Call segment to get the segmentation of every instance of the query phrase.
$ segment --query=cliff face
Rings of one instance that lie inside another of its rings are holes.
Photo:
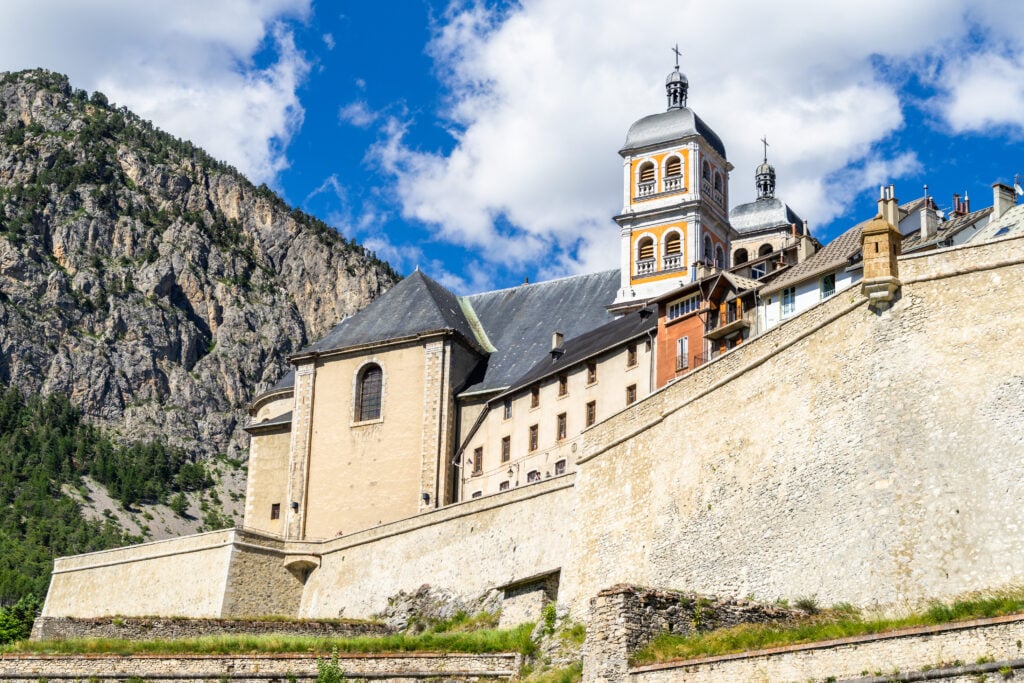
[[[290,208],[266,187],[255,187],[236,171],[189,144],[163,133],[125,109],[110,107],[102,95],[73,90],[65,77],[45,71],[0,73],[0,380],[29,392],[66,392],[91,419],[133,439],[163,438],[201,456],[247,448],[244,406],[284,372],[286,355],[320,336],[345,315],[354,313],[398,278],[393,270],[319,221]]]

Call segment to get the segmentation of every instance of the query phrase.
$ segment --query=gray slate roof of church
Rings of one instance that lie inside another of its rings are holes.
[[[779,199],[774,197],[768,198],[759,198],[754,201],[736,207],[729,212],[729,222],[741,235],[755,233],[759,231],[796,224],[799,233],[803,234],[803,220],[786,204]]]
[[[503,389],[525,373],[549,352],[553,332],[561,332],[566,339],[576,337],[601,326],[611,319],[605,307],[614,300],[620,281],[619,270],[614,270],[565,278],[473,295],[466,297],[495,350],[488,358],[486,371],[481,380],[465,389],[463,393]]]
[[[423,333],[451,329],[471,343],[476,344],[476,338],[461,308],[457,297],[441,285],[417,270],[370,303],[365,309],[339,323],[326,336],[298,353],[323,352],[412,336]]]
[[[726,153],[724,145],[719,137],[701,118],[688,108],[679,108],[643,117],[632,124],[627,134],[626,141],[619,153],[624,156],[628,152],[654,146],[659,146],[697,135],[701,136],[725,159]]]
[[[555,374],[646,334],[648,332],[657,328],[658,323],[657,312],[647,307],[648,316],[644,317],[634,311],[581,335],[565,341],[561,348],[562,354],[556,357],[551,356],[550,350],[525,374],[516,380],[503,395],[515,392],[540,380]]]

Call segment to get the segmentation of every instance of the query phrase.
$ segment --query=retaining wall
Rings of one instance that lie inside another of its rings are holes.
[[[367,622],[266,621],[252,620],[157,618],[101,618],[85,619],[62,617],[39,617],[34,624],[31,640],[63,640],[83,638],[103,638],[133,640],[173,640],[218,635],[286,635],[342,638],[371,635],[382,635],[392,632],[384,624]]]

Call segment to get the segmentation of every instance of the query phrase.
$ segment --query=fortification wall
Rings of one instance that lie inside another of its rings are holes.
[[[43,617],[77,617],[171,615],[203,618],[220,617],[235,531],[225,530],[56,559],[50,586],[42,613]]]
[[[1024,505],[1024,479],[1017,475],[1024,432],[1024,355],[1018,349],[1024,334],[1024,318],[1014,309],[1018,284],[1024,276],[1024,239],[912,259],[900,297],[882,314],[870,310],[856,292],[839,295],[753,340],[588,432],[577,478],[577,505],[568,565],[563,568],[563,595],[578,611],[602,588],[622,582],[762,599],[816,595],[821,602],[897,605],[1024,581]]]
[[[400,590],[413,591],[424,583],[466,597],[476,597],[487,590],[558,569],[566,562],[568,529],[573,523],[573,475],[567,475],[492,496],[471,500],[423,515],[319,544],[309,544],[309,551],[321,554],[321,566],[308,577],[300,611],[303,618],[368,617],[387,606],[387,598]]]

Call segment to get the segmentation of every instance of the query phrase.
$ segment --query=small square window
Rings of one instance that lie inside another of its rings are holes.
[[[501,443],[501,462],[508,462],[510,459],[510,436],[503,436]]]
[[[629,405],[636,401],[636,385],[634,384],[626,387],[626,404]]]
[[[509,489],[510,487],[510,482],[508,481],[503,481],[499,483],[499,491],[505,491]]]
[[[274,503],[271,506],[270,520],[276,520],[280,518],[280,503]]]
[[[556,461],[554,471],[555,475],[560,475],[565,473],[566,469],[566,459],[561,459],[563,460]]]
[[[558,396],[564,396],[568,394],[568,378],[566,374],[560,374],[558,378]]]
[[[832,296],[835,294],[836,286],[836,278],[835,273],[830,273],[823,276],[820,281],[820,295],[823,300]]]
[[[480,498],[482,495],[482,491],[477,491],[472,494],[471,498],[476,499],[476,498]]]
[[[504,419],[506,420],[511,419],[512,415],[512,399],[504,399]]]
[[[531,408],[535,408],[539,406],[540,398],[540,388],[535,386],[531,388]]]
[[[638,362],[637,345],[633,343],[627,346],[627,367],[635,367]]]
[[[483,455],[483,447],[478,447],[474,449],[473,462],[473,474],[478,475],[482,473],[483,469],[482,457]]]
[[[596,422],[596,401],[591,401],[586,404],[586,426],[588,427],[594,425]]]
[[[567,430],[567,417],[566,413],[562,413],[557,416],[557,440],[563,440],[566,438]]]
[[[597,380],[597,362],[587,362],[587,384],[594,384]]]
[[[529,448],[528,448],[530,452],[536,451],[538,447],[538,425],[533,425],[529,427],[529,441],[528,439]]]
[[[539,470],[533,470],[528,472],[527,477],[527,482],[530,483],[539,482],[541,479],[541,474]]]

